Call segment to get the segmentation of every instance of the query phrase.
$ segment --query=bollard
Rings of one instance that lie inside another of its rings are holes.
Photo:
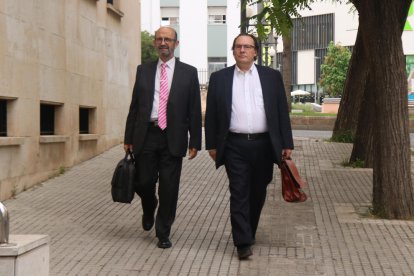
[[[4,244],[8,244],[9,240],[9,217],[7,209],[0,201],[0,245]]]

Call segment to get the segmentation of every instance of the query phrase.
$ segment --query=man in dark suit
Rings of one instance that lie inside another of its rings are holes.
[[[138,66],[136,76],[130,108],[126,123],[124,149],[133,151],[136,161],[137,174],[138,176],[136,193],[140,196],[143,210],[142,224],[144,231],[150,231],[154,223],[154,216],[158,203],[156,192],[156,183],[159,182],[158,191],[159,205],[155,221],[155,228],[159,248],[168,248],[172,246],[170,239],[171,227],[175,219],[182,163],[188,147],[189,159],[193,159],[201,148],[201,111],[200,88],[196,68],[181,62],[174,57],[174,50],[179,44],[176,31],[169,27],[162,27],[155,32],[154,48],[158,51],[159,60]]]
[[[293,147],[293,141],[286,97],[282,78],[279,72],[267,67],[254,65],[259,47],[256,38],[249,34],[240,34],[234,39],[232,48],[236,65],[221,70],[212,74],[209,81],[205,126],[206,147],[217,168],[224,164],[229,180],[231,225],[234,244],[237,248],[239,260],[246,259],[252,254],[251,247],[255,242],[255,236],[262,208],[265,202],[267,185],[272,181],[274,163],[280,164],[282,156],[290,157]]]

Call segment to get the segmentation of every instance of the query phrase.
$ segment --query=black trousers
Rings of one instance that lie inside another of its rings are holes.
[[[136,157],[136,166],[138,174],[138,178],[136,192],[140,196],[144,214],[152,214],[157,206],[156,191],[156,184],[158,180],[158,193],[159,203],[155,223],[156,236],[159,238],[169,238],[172,225],[175,219],[182,165],[182,157],[172,156],[168,149],[166,132],[155,126],[149,126],[145,142],[142,153]]]
[[[255,140],[250,140],[240,137],[229,136],[224,154],[224,163],[229,180],[230,198],[230,210],[233,240],[235,247],[242,247],[251,245],[252,241],[255,237],[261,213],[266,197],[266,193],[267,185],[271,182],[273,175],[273,167],[272,150],[270,138],[266,137]]]

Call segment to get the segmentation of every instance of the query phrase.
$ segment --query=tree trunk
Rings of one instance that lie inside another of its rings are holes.
[[[292,55],[291,42],[291,38],[287,36],[283,36],[282,38],[283,42],[283,46],[282,65],[282,75],[284,82],[285,91],[288,103],[289,113],[291,110],[291,96],[290,91],[291,93],[292,75]]]
[[[374,95],[375,83],[373,79],[369,73],[366,76],[366,83],[365,88],[363,92],[363,98],[360,104],[360,107],[358,115],[359,120],[357,126],[352,153],[350,159],[350,163],[356,162],[359,160],[364,161],[364,167],[371,168],[373,167],[374,154],[373,143],[373,134],[374,130],[373,127],[373,123],[376,119],[375,114],[375,108],[374,104],[375,99]]]
[[[366,77],[368,72],[366,56],[364,50],[362,42],[362,36],[360,27],[359,27],[355,44],[353,50],[347,74],[346,82],[345,83],[338,112],[333,131],[332,139],[335,141],[353,140],[357,128],[358,116],[354,116],[359,113],[366,83]],[[360,160],[364,160],[363,156],[359,156]]]
[[[353,0],[359,14],[359,21],[363,36],[364,49],[369,61],[368,66],[373,85],[373,102],[367,103],[375,106],[375,120],[371,122],[374,126],[374,147],[375,157],[373,161],[373,181],[374,185],[373,198],[374,212],[390,219],[405,219],[414,215],[414,199],[411,179],[410,140],[409,141],[407,87],[404,57],[401,36],[404,23],[412,0],[377,1],[373,0]]]

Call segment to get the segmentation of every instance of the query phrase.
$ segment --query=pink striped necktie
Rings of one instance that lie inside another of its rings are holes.
[[[160,82],[159,99],[158,120],[158,125],[160,129],[164,130],[167,126],[167,112],[168,90],[168,81],[166,69],[166,63],[162,63],[161,66]]]

